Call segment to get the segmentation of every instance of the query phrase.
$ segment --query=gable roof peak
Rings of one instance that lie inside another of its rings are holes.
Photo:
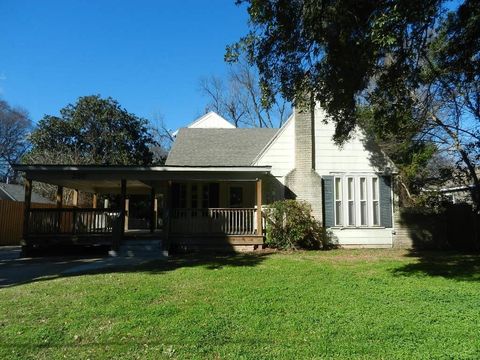
[[[186,128],[218,128],[223,129],[236,128],[234,125],[217,113],[213,111],[209,111],[209,112],[201,116],[186,126]],[[179,129],[172,134],[175,138],[178,135]]]

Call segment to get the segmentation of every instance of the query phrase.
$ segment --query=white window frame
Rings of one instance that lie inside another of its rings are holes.
[[[381,228],[380,209],[380,199],[379,186],[380,178],[375,174],[366,174],[360,173],[358,174],[347,173],[343,174],[334,174],[334,181],[333,201],[334,211],[334,227],[341,228]],[[365,224],[361,224],[361,204],[365,203],[366,213],[366,220]],[[361,192],[361,178],[365,178],[365,197],[362,201],[360,198]],[[353,201],[354,207],[354,220],[352,225],[349,216],[349,206]],[[353,197],[349,197],[349,179],[353,180]],[[340,179],[341,189],[340,195],[337,200],[337,179]],[[375,201],[378,204],[377,209],[377,214],[378,224],[374,224]],[[374,177],[376,180],[376,199],[373,196]],[[339,201],[341,204],[341,217],[338,216],[337,205]]]
[[[347,221],[345,222],[347,226],[352,227],[356,226],[356,218],[357,220],[356,210],[357,202],[355,198],[357,193],[356,188],[356,184],[355,177],[351,176],[346,176],[346,198],[346,211],[345,216]],[[353,206],[353,212],[350,211],[350,207],[351,203]],[[350,216],[352,214],[353,216],[353,222]],[[350,180],[351,180],[352,187],[350,188]],[[353,191],[350,192],[350,189]]]
[[[334,198],[333,196],[334,202],[334,225],[338,227],[342,227],[344,223],[344,213],[345,215],[344,206],[344,201],[343,203],[344,194],[343,177],[336,177],[338,176],[334,177]],[[340,192],[341,193],[337,194],[337,183],[338,179],[340,182]],[[339,217],[337,203],[340,203],[340,211],[342,212]]]
[[[357,226],[360,227],[367,227],[369,224],[369,218],[370,220],[369,212],[369,208],[368,203],[369,205],[368,196],[368,180],[366,176],[360,176],[358,180],[359,186],[359,192],[358,211],[359,213]],[[362,222],[363,218],[362,213],[362,207],[363,203],[365,206],[365,220],[363,224]],[[362,179],[364,179],[364,183],[365,187],[362,192]],[[362,193],[363,191],[364,193],[364,198],[361,197]]]
[[[380,216],[380,206],[379,185],[379,178],[377,177],[372,177],[371,180],[371,193],[372,215],[372,226],[380,226],[381,221]],[[376,214],[377,223],[375,223],[375,216]],[[374,186],[374,180],[376,180],[376,186]],[[374,192],[376,195],[376,197],[374,197]],[[376,206],[375,208],[375,204],[376,202]]]

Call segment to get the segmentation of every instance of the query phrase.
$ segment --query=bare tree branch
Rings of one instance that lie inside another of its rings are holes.
[[[251,127],[281,127],[288,117],[291,108],[288,102],[278,95],[273,105],[269,107],[263,106],[262,96],[262,92],[260,87],[258,73],[246,61],[242,60],[231,66],[226,77],[222,78],[213,75],[200,80],[200,91],[208,98],[207,110],[214,111],[238,127],[240,126]]]

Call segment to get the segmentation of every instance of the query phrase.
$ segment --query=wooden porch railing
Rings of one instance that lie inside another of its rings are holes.
[[[113,233],[115,224],[119,220],[120,212],[109,209],[61,208],[38,208],[29,210],[26,228],[27,230],[27,235],[40,235],[44,234],[63,235],[80,235],[103,234],[109,234]]]
[[[178,208],[170,211],[170,232],[173,234],[213,234],[236,235],[255,235],[257,226],[256,215],[256,209],[252,208],[218,208],[198,209],[186,208],[182,209]]]

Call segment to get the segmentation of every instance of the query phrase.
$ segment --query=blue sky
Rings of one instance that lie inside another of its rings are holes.
[[[228,68],[223,59],[226,45],[235,41],[247,32],[247,14],[245,8],[235,6],[234,0],[206,0],[158,1],[136,0],[125,1],[101,0],[44,0],[40,1],[0,0],[0,96],[12,105],[24,107],[36,123],[44,114],[57,114],[59,109],[83,95],[98,94],[115,98],[129,111],[149,119],[158,114],[162,114],[169,127],[174,128],[188,123],[204,111],[206,100],[198,89],[199,78],[213,74],[223,75]]]

